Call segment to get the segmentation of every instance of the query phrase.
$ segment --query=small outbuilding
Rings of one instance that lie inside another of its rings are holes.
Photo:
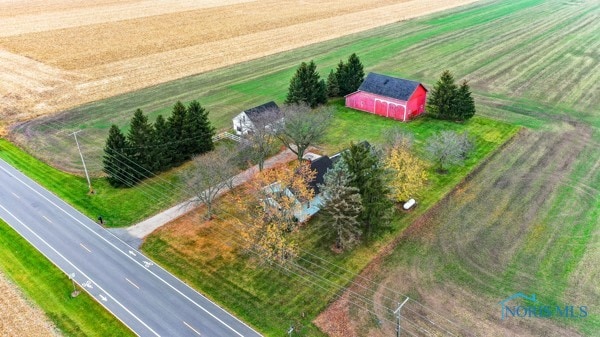
[[[403,121],[407,121],[423,113],[425,109],[427,90],[421,83],[409,80],[373,73],[369,73],[357,91],[345,96],[345,105],[351,108],[376,114],[381,116]]]
[[[255,123],[262,122],[274,122],[280,119],[280,110],[278,106],[275,102],[271,101],[264,104],[243,111],[232,119],[234,131],[238,135],[244,135],[253,130]],[[269,120],[272,119],[272,121],[265,121],[265,119]]]

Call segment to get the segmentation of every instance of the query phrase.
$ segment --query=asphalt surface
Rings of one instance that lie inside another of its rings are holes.
[[[0,217],[64,272],[66,277],[70,277],[101,304],[139,336],[196,337],[261,336],[260,334],[155,264],[148,258],[118,238],[0,159]]]

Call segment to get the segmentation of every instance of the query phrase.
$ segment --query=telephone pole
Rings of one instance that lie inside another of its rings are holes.
[[[77,133],[81,132],[83,130],[79,130],[72,133],[73,137],[74,136],[76,143],[81,159],[86,177],[88,183],[89,193],[93,194],[94,192],[92,187],[91,182],[87,169],[82,152],[81,151],[80,145],[79,145],[77,137]]]
[[[401,315],[400,313],[402,308],[406,303],[409,299],[409,297],[407,297],[400,305],[400,302],[398,307],[394,312],[395,316],[396,314],[397,322],[396,333],[396,337],[400,337],[401,333],[401,327],[400,323]]]

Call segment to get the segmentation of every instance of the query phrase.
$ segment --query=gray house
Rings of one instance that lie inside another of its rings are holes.
[[[250,109],[243,111],[232,119],[233,125],[234,130],[237,135],[244,135],[253,130],[254,126],[259,120],[267,118],[273,119],[272,123],[277,120],[279,115],[280,110],[276,103],[272,101],[266,103]],[[268,117],[267,114],[271,114]]]

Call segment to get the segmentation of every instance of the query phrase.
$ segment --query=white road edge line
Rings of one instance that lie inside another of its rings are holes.
[[[127,278],[125,278],[126,282],[127,280],[128,282],[139,290],[140,289],[139,286],[138,286],[130,280]]]
[[[187,323],[184,321],[182,322],[190,329],[200,336],[201,336],[200,332],[199,332]]]
[[[145,268],[136,260],[127,253],[117,247],[111,242],[75,217],[73,215],[62,208],[19,178],[15,176],[15,179],[20,182],[35,193],[39,195],[74,220],[82,225],[87,229],[103,240],[118,251],[133,261],[145,270],[153,275],[189,301],[205,312],[219,322],[241,337],[245,337],[244,336],[226,323],[217,317],[205,308],[193,300],[169,283],[149,269]],[[242,321],[201,294],[191,287],[187,286],[202,297],[211,303],[216,307],[253,331],[258,335],[262,335]],[[72,209],[87,219],[89,218],[74,208]],[[47,190],[36,182],[31,180],[43,190]],[[3,167],[0,166],[2,170],[9,174],[12,174]],[[129,247],[131,247],[115,236],[113,236]],[[62,202],[65,202],[53,194],[52,195]],[[178,280],[175,276],[169,273],[173,277]],[[181,283],[186,287],[185,283]]]
[[[13,214],[9,211],[0,203],[0,208],[1,208],[23,226],[36,237],[76,270],[78,272],[82,275],[89,280],[92,278],[89,277],[76,266],[36,233],[28,226]],[[151,328],[116,299],[99,285],[96,282],[92,281],[97,287],[128,313],[137,320],[155,335],[159,337],[161,336]],[[95,298],[95,296],[86,290],[90,295]],[[31,242],[29,243],[36,247]],[[84,286],[83,289],[87,289]]]

